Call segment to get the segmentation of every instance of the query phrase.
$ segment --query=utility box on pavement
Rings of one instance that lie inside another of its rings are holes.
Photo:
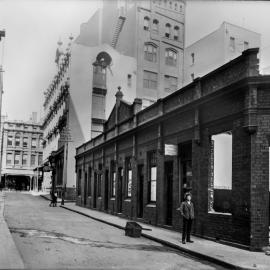
[[[134,222],[127,222],[126,224],[125,231],[125,235],[130,237],[139,238],[141,235],[142,228],[138,223]]]

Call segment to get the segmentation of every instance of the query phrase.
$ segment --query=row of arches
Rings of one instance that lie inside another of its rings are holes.
[[[172,37],[176,40],[179,40],[180,32],[180,27],[176,25],[174,26],[173,27],[170,23],[166,23],[165,26],[165,37],[169,38],[173,38]],[[156,19],[154,19],[152,23],[152,31],[156,33],[160,32],[159,31],[159,21]],[[150,18],[147,16],[145,16],[144,19],[144,30],[149,31],[150,29]]]

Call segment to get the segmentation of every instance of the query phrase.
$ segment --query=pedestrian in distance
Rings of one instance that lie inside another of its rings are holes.
[[[186,192],[184,196],[184,200],[181,204],[180,208],[180,212],[183,218],[183,222],[182,239],[182,243],[185,244],[187,243],[185,242],[192,243],[193,243],[193,240],[192,242],[190,236],[192,225],[192,223],[194,219],[194,206],[191,200],[192,198],[192,196],[190,192]]]
[[[50,193],[51,197],[51,201],[49,205],[51,208],[51,206],[56,207],[57,205],[57,196],[55,192],[54,194],[52,190]]]

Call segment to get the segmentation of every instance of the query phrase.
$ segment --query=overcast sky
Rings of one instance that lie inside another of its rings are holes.
[[[56,48],[58,39],[61,38],[64,43],[68,43],[68,36],[72,33],[74,37],[78,36],[80,24],[88,20],[96,9],[98,5],[97,1],[91,0],[88,1],[68,0],[47,1],[43,0],[28,1],[20,0],[0,0],[0,30],[6,28],[6,36],[5,43],[0,42],[0,61],[3,65],[5,70],[4,77],[3,113],[7,113],[9,119],[28,120],[32,111],[36,111],[40,113],[42,107],[43,97],[43,92],[48,86],[55,73],[56,69],[54,61]],[[186,46],[218,28],[224,20],[245,27],[262,34],[262,44],[263,52],[269,52],[270,58],[270,36],[269,32],[270,18],[270,3],[265,2],[227,1],[187,1],[186,18]],[[2,59],[2,50],[4,44],[4,59]]]

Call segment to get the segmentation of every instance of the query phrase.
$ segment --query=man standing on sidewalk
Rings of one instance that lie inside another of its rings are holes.
[[[181,203],[180,210],[181,214],[183,218],[183,224],[182,239],[182,243],[186,245],[186,241],[190,243],[193,243],[193,241],[191,241],[190,236],[192,226],[192,222],[194,218],[194,207],[192,202],[191,201],[191,193],[186,193],[184,197],[184,202]]]

